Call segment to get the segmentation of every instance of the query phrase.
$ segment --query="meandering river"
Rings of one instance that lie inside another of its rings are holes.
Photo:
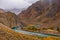
[[[33,32],[26,31],[22,30],[13,29],[14,31],[24,34],[31,35],[35,35],[44,37],[51,36],[60,37],[60,36],[55,35],[51,34],[44,34]]]

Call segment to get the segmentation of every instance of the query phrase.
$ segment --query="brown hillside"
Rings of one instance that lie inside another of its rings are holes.
[[[0,23],[4,24],[5,25],[11,28],[16,27],[16,26],[20,26],[20,24],[18,20],[18,18],[17,15],[11,12],[5,12],[2,10],[2,12],[0,12]],[[0,10],[1,11],[1,10]]]
[[[4,25],[0,23],[0,40],[60,40],[60,38],[54,37],[46,37],[34,36],[27,35],[16,32]]]
[[[60,0],[41,0],[33,4],[26,10],[21,12],[18,16],[20,18],[20,22],[21,21],[27,25],[30,24],[35,24],[33,25],[38,24],[41,26],[39,27],[60,27]]]
[[[41,40],[39,39],[37,38],[39,37],[30,36],[19,33],[12,30],[6,26],[0,23],[0,40]]]

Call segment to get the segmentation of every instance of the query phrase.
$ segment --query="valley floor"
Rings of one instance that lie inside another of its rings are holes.
[[[34,35],[36,36],[32,35],[29,35],[17,32],[11,29],[4,25],[0,23],[0,40],[60,40],[60,38],[58,37],[49,36],[45,37],[38,36]]]

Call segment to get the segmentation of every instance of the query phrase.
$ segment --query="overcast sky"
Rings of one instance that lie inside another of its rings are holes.
[[[38,1],[39,0],[0,0],[0,8],[5,9],[6,12],[7,10],[15,13],[15,14],[19,14],[22,10],[24,10],[34,3]],[[15,10],[18,9],[20,10]],[[13,11],[13,9],[14,9],[14,10]]]
[[[0,8],[7,9],[18,8],[26,8],[32,4],[33,3],[37,1],[38,0],[0,0]]]

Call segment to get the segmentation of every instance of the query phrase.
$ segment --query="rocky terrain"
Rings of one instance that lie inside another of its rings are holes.
[[[17,15],[13,13],[8,11],[9,12],[5,12],[2,8],[0,11],[0,23],[2,23],[7,26],[11,28],[18,26],[20,26],[20,23],[19,23]]]
[[[60,0],[41,0],[31,5],[28,9],[21,12],[18,16],[19,17],[21,22],[22,22],[27,26],[31,25],[29,26],[34,25],[36,26],[36,27],[42,29],[40,28],[47,29],[60,30],[59,27],[60,29]],[[38,24],[40,26],[37,27]]]
[[[4,25],[0,23],[0,40],[41,40],[39,38],[35,36],[36,37],[33,36],[25,35],[21,33],[16,32]]]
[[[28,35],[14,31],[13,29],[16,28],[18,28],[15,30],[20,29],[18,30],[23,30],[31,32],[36,32],[48,34],[53,34],[51,35],[56,34],[60,35],[60,0],[39,0],[39,1],[31,5],[28,9],[23,11],[18,15],[17,15],[14,13],[7,11],[6,11],[2,9],[0,9],[0,40],[60,40],[60,36],[59,38],[57,37],[52,36],[54,37],[44,37],[36,36]],[[19,28],[20,26],[21,28],[22,29]],[[14,10],[15,10],[15,9],[14,8]]]
[[[43,37],[35,36],[27,35],[17,32],[16,32],[8,27],[4,25],[1,23],[0,24],[0,40],[60,40],[60,38],[54,37]]]

